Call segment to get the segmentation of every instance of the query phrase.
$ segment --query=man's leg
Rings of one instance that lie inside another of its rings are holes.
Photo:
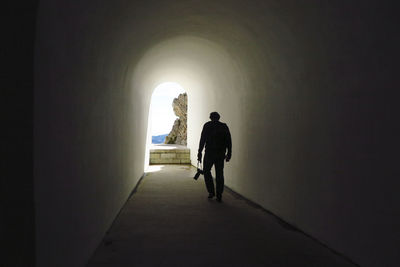
[[[223,191],[224,189],[224,176],[223,172],[224,164],[224,158],[217,158],[215,162],[216,180],[216,186],[217,200],[221,201]]]
[[[204,159],[204,164],[203,168],[204,174],[204,178],[207,190],[209,194],[209,198],[210,197],[215,195],[215,192],[213,180],[211,173],[211,169],[213,164],[213,160],[211,156],[210,158],[210,155],[205,154]]]

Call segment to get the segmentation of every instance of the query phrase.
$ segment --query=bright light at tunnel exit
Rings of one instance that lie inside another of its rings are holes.
[[[171,130],[176,117],[173,111],[172,104],[174,98],[178,97],[178,95],[185,92],[182,86],[177,83],[171,82],[166,82],[157,86],[154,90],[151,100],[151,108],[150,106],[151,114],[151,134],[152,136],[164,134],[168,134]]]

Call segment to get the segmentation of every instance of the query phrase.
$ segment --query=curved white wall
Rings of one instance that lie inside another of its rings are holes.
[[[237,63],[217,44],[202,38],[187,36],[181,36],[161,42],[149,50],[137,65],[132,80],[132,88],[139,91],[146,92],[145,104],[150,106],[151,90],[157,85],[167,81],[172,81],[181,85],[188,93],[188,146],[191,150],[192,162],[197,162],[197,152],[199,139],[203,124],[207,121],[210,111],[217,110],[222,114],[222,119],[230,124],[233,136],[238,136],[240,132],[240,116],[245,108],[240,105],[240,99],[244,86],[241,73],[237,67]]]
[[[396,207],[394,165],[387,165],[391,154],[382,149],[394,136],[384,118],[390,114],[390,102],[385,103],[386,109],[372,109],[371,106],[382,104],[376,87],[391,89],[382,85],[375,71],[364,66],[381,63],[382,58],[368,53],[380,45],[378,34],[371,35],[373,12],[352,5],[324,4],[308,1],[252,1],[252,5],[243,1],[99,1],[42,1],[39,13],[36,52],[35,115],[35,186],[38,266],[82,266],[96,247],[143,172],[148,113],[152,90],[160,83],[170,81],[179,83],[189,93],[188,128],[188,142],[194,163],[201,128],[211,111],[218,110],[231,129],[233,140],[233,158],[225,169],[227,185],[364,266],[382,266],[386,263],[398,262],[398,254],[394,245],[397,237],[392,235],[400,221]],[[386,170],[385,180],[379,177],[381,168]],[[386,140],[378,131],[387,128]],[[394,196],[387,201],[383,195]]]

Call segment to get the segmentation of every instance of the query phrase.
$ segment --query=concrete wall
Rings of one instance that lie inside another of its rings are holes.
[[[1,152],[0,197],[0,239],[2,244],[0,265],[17,267],[34,266],[35,260],[35,237],[34,212],[33,161],[33,114],[34,72],[34,61],[35,25],[38,5],[38,1],[31,1],[27,3],[13,1],[2,5],[1,11],[2,31],[0,80],[1,84]]]
[[[398,210],[395,206],[399,199],[395,192],[398,184],[394,153],[395,135],[392,117],[396,109],[392,95],[397,81],[394,74],[394,63],[383,51],[395,51],[393,17],[384,5],[347,3],[343,4],[314,1],[252,1],[252,5],[243,1],[93,1],[42,1],[39,12],[36,53],[35,126],[35,182],[38,266],[83,266],[99,242],[143,172],[148,114],[152,90],[162,82],[178,82],[188,93],[188,145],[192,150],[192,162],[196,161],[195,157],[202,124],[207,121],[209,112],[217,110],[230,127],[233,138],[233,158],[226,168],[226,184],[235,190],[364,266],[394,266],[399,260],[395,244],[400,240],[395,228],[400,222]]]

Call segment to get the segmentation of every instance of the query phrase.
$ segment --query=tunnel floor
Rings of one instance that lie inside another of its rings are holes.
[[[289,230],[281,225],[275,217],[250,205],[244,200],[225,189],[222,203],[218,203],[215,199],[209,201],[202,176],[196,181],[192,178],[195,172],[194,167],[174,165],[156,165],[149,168],[154,172],[148,172],[117,218],[102,242],[86,266],[92,267],[163,266],[322,266],[353,266],[342,257],[335,254],[323,246],[299,232]]]

